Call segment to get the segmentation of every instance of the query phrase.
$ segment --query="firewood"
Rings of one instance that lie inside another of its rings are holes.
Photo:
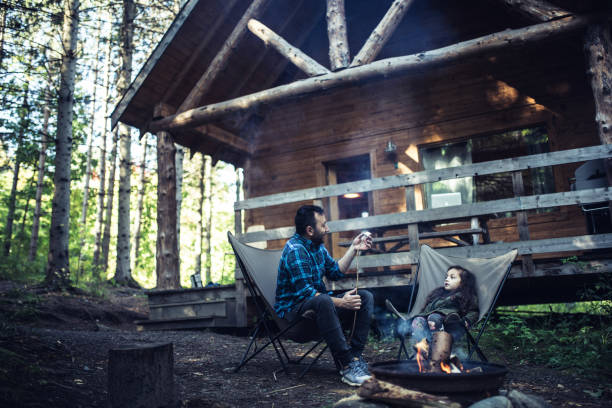
[[[449,332],[441,331],[435,331],[432,336],[433,337],[431,349],[430,360],[430,371],[435,372],[442,372],[440,365],[441,362],[448,364],[453,341],[453,339]]]
[[[442,407],[461,408],[460,404],[452,402],[446,396],[438,396],[418,391],[412,390],[387,382],[379,380],[373,377],[362,384],[357,393],[360,397],[372,400],[379,401],[396,406],[426,408],[430,407],[435,408]]]

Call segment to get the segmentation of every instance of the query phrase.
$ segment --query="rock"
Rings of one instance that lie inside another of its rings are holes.
[[[388,408],[389,405],[377,402],[373,402],[362,398],[357,395],[352,395],[352,396],[344,398],[336,402],[333,406],[335,408]]]
[[[507,397],[501,396],[495,396],[477,402],[469,406],[468,408],[514,408],[512,403]]]
[[[508,393],[507,397],[511,402],[513,408],[550,408],[550,405],[546,401],[539,397],[525,394],[516,390],[512,390]]]

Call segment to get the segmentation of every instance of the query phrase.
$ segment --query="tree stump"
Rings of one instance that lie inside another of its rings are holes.
[[[113,408],[166,407],[174,407],[178,406],[174,383],[174,374],[173,343],[140,345],[127,345],[109,350],[108,377],[108,390],[109,406]]]

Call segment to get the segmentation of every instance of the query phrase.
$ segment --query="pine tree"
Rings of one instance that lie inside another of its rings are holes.
[[[48,287],[54,290],[68,288],[70,284],[69,278],[70,274],[68,249],[69,245],[70,184],[72,141],[72,126],[75,78],[77,57],[76,55],[79,20],[79,0],[66,0],[64,9],[62,39],[63,49],[58,107],[55,167],[54,183],[55,189],[53,198],[49,245],[49,251],[45,282]]]

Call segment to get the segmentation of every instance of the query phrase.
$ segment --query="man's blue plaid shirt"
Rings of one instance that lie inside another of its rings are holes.
[[[345,275],[340,271],[337,262],[330,255],[324,245],[314,245],[312,241],[306,239],[296,233],[285,245],[279,264],[275,302],[274,309],[281,318],[297,304],[314,296],[317,292],[328,293],[322,278],[325,276],[333,281]]]

